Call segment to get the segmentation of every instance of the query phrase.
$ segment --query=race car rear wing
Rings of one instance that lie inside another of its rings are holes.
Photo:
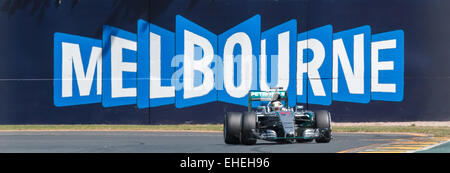
[[[288,100],[288,96],[287,91],[250,91],[248,95],[249,99],[248,100],[248,110],[250,113],[252,106],[252,101],[272,101],[274,93],[278,93],[280,97],[279,98],[280,101],[285,101],[287,104]]]

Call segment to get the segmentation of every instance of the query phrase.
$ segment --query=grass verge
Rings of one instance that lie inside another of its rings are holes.
[[[223,128],[222,124],[182,124],[178,125],[0,125],[0,131],[64,131],[103,131],[107,130],[116,131],[133,131],[138,130],[147,131],[211,131],[222,132]],[[450,127],[441,127],[407,126],[338,126],[334,125],[333,128],[333,132],[367,132],[394,133],[417,133],[428,134],[432,135],[436,137],[450,137]]]

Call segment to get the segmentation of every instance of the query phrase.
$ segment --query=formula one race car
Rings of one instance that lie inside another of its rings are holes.
[[[249,103],[247,112],[227,112],[225,116],[224,127],[224,139],[226,144],[240,144],[253,145],[259,139],[281,143],[310,142],[314,140],[318,143],[328,143],[331,139],[331,117],[329,112],[325,110],[311,111],[303,109],[303,106],[298,105],[293,108],[286,106],[288,102],[287,91],[282,91],[282,88],[271,88],[271,91],[251,91],[249,94]],[[264,104],[252,110],[252,101],[259,101]]]

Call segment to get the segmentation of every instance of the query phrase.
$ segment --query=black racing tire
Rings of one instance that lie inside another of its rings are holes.
[[[241,143],[247,145],[252,145],[256,144],[257,139],[256,138],[252,132],[252,130],[256,129],[257,117],[257,115],[253,112],[245,112],[242,117],[241,139]]]
[[[227,112],[224,119],[224,140],[226,144],[240,144],[240,140],[241,126],[242,113],[238,112]]]
[[[318,143],[326,143],[330,142],[331,138],[331,115],[328,111],[324,110],[317,110],[319,111],[315,111],[316,121],[316,128],[318,128],[320,132],[320,133],[319,137],[314,140]]]
[[[329,143],[331,140],[331,130],[325,130],[320,132],[320,137],[315,139],[316,143]]]

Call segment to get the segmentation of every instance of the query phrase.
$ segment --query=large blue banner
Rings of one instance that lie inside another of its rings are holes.
[[[0,13],[1,34],[6,36],[0,42],[0,64],[6,68],[0,69],[1,114],[0,124],[23,123],[130,123],[134,124],[185,123],[222,123],[225,111],[246,111],[249,91],[269,90],[273,87],[282,87],[287,93],[289,106],[304,105],[310,109],[329,109],[335,121],[400,121],[423,120],[449,120],[441,114],[448,111],[444,105],[429,103],[435,98],[445,103],[445,98],[437,96],[448,91],[441,85],[448,81],[446,68],[441,68],[449,60],[443,59],[448,49],[440,49],[440,38],[445,38],[446,32],[433,32],[432,28],[446,27],[441,23],[434,23],[423,26],[428,20],[411,20],[412,16],[419,16],[415,11],[425,4],[433,6],[439,2],[426,2],[417,0],[408,2],[374,1],[367,0],[361,1],[347,0],[338,2],[320,1],[162,1],[78,1],[64,0],[38,9],[45,15],[25,15],[32,12],[32,5],[40,6],[41,1],[26,1],[20,6],[0,1],[4,7]],[[433,12],[422,12],[422,17],[448,13],[438,9]]]

